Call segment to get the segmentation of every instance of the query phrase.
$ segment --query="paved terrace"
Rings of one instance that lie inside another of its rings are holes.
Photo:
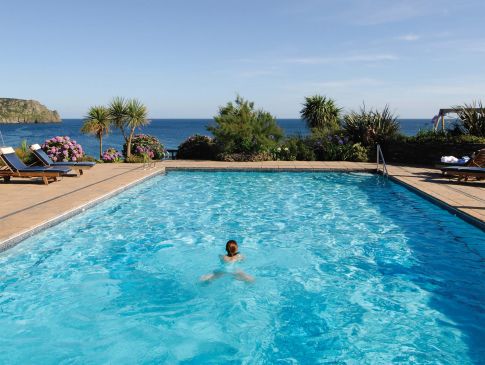
[[[141,164],[99,164],[80,177],[66,177],[59,181],[43,186],[41,179],[12,179],[12,183],[6,184],[0,182],[0,251],[16,243],[33,230],[37,230],[70,216],[80,209],[85,208],[149,177],[171,169],[256,169],[308,171],[314,170],[323,171],[375,171],[375,163],[331,162],[281,161],[235,163],[211,161],[192,161],[176,160],[156,163],[154,167],[146,168]],[[388,166],[389,173],[396,179],[415,188],[432,197],[441,201],[481,222],[485,222],[485,182],[470,182],[466,183],[450,182],[435,170],[426,168],[395,166]]]

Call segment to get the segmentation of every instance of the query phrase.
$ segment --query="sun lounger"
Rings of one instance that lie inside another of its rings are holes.
[[[55,168],[38,166],[26,166],[19,158],[12,147],[0,148],[0,159],[6,164],[0,170],[0,175],[4,180],[6,182],[10,181],[11,177],[20,177],[24,178],[39,177],[43,179],[44,184],[48,184],[50,180],[57,181],[57,178],[69,173],[70,169],[66,167],[59,167]]]
[[[441,169],[443,173],[450,176],[457,177],[459,181],[463,180],[467,181],[470,177],[474,177],[478,180],[485,179],[485,168],[477,167],[462,166],[462,167],[457,166],[449,167],[444,167]]]
[[[485,166],[485,148],[476,152],[468,162],[466,165],[466,166],[473,167],[479,167],[484,168]]]
[[[73,170],[79,171],[79,174],[82,175],[84,170],[92,168],[95,164],[95,162],[55,162],[49,157],[45,151],[41,149],[40,145],[36,144],[32,144],[30,148],[36,158],[46,166],[55,167],[67,167]]]
[[[439,167],[443,175],[459,176],[455,172],[465,168],[485,168],[485,149],[481,149],[472,155],[472,157],[466,164],[462,165],[453,164],[447,165],[440,165]]]

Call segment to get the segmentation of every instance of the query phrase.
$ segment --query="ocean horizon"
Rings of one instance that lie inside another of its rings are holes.
[[[55,136],[68,136],[80,143],[87,154],[97,157],[99,152],[99,142],[94,136],[82,134],[80,130],[84,119],[63,119],[61,123],[40,123],[34,124],[28,123],[0,124],[0,132],[3,137],[0,141],[1,145],[18,147],[25,139],[29,145],[36,143],[42,144],[46,140]],[[156,136],[166,148],[172,149],[177,148],[179,144],[192,135],[196,134],[211,135],[206,129],[214,120],[213,119],[150,119],[150,124],[138,129],[138,133],[150,134]],[[419,130],[432,129],[431,119],[398,119],[401,133],[408,135],[415,135]],[[277,122],[284,131],[285,135],[308,135],[309,131],[302,119],[277,119]],[[123,140],[120,131],[113,128],[108,135],[103,137],[103,150],[111,147],[122,150]]]

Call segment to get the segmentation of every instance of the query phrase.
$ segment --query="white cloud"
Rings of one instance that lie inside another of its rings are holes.
[[[482,84],[467,83],[467,84],[460,83],[452,84],[446,83],[448,84],[436,84],[424,85],[418,86],[414,88],[414,92],[429,95],[447,95],[463,97],[465,98],[474,97],[479,99],[484,96],[484,91]]]
[[[270,70],[262,69],[260,70],[248,70],[239,72],[238,74],[240,77],[247,78],[259,77],[273,75],[275,74],[275,70]]]
[[[339,79],[310,82],[305,82],[289,85],[285,89],[291,93],[302,94],[310,93],[316,90],[325,90],[325,92],[332,92],[339,96],[343,96],[347,97],[351,94],[356,93],[361,94],[361,91],[370,88],[380,86],[385,86],[384,82],[373,78],[363,77],[364,78],[344,79]]]
[[[354,62],[369,62],[392,61],[400,59],[396,56],[391,54],[378,54],[374,55],[364,54],[359,55],[355,55],[338,57],[311,57],[289,58],[282,61],[286,63],[297,64],[327,64],[331,63]]]
[[[356,79],[332,80],[313,83],[314,86],[321,88],[337,89],[346,88],[350,88],[366,86],[374,86],[384,84],[380,81],[372,78],[358,78]]]
[[[420,0],[389,1],[387,0],[365,0],[355,2],[354,6],[350,7],[348,18],[353,22],[360,25],[376,25],[390,23],[400,22],[411,19],[425,16],[437,10],[432,6],[431,2],[424,2]]]
[[[406,41],[411,42],[419,40],[421,37],[418,35],[411,33],[409,34],[408,34],[397,37],[398,40]]]

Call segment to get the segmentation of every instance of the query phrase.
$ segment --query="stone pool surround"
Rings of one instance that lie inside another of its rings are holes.
[[[176,160],[159,162],[148,166],[141,164],[99,164],[80,178],[65,178],[61,181],[44,186],[34,181],[24,181],[16,179],[10,184],[0,184],[0,200],[7,203],[0,206],[0,252],[12,247],[42,230],[55,225],[100,203],[132,187],[164,172],[174,170],[223,171],[285,171],[302,172],[306,171],[367,172],[375,173],[376,165],[372,163],[309,161],[229,162]],[[485,182],[454,183],[440,176],[436,170],[420,167],[398,166],[387,166],[392,179],[475,225],[485,231]]]

